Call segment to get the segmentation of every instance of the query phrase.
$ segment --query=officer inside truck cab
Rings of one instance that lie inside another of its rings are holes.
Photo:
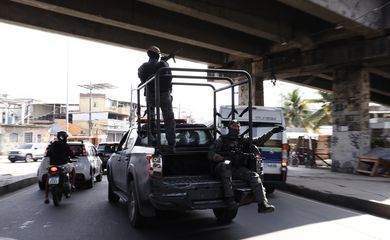
[[[228,134],[220,136],[210,148],[209,157],[213,165],[214,175],[222,180],[224,190],[225,200],[229,208],[236,208],[237,204],[234,199],[234,194],[232,184],[232,179],[242,180],[249,183],[254,195],[255,199],[258,204],[258,213],[274,212],[275,207],[269,203],[266,197],[265,189],[258,173],[249,169],[246,167],[244,149],[249,149],[250,140],[247,138],[240,137],[240,123],[236,120],[231,120],[228,125]],[[261,145],[264,143],[275,133],[283,131],[284,129],[282,126],[274,128],[269,132],[258,138],[253,140],[252,144]]]

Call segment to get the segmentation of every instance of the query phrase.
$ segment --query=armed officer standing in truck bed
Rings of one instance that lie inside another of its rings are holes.
[[[220,136],[211,147],[209,157],[213,164],[214,168],[214,174],[222,180],[224,190],[225,200],[229,208],[233,208],[237,207],[237,203],[234,200],[234,194],[232,184],[232,178],[242,180],[249,183],[255,197],[255,199],[258,204],[258,213],[273,212],[275,207],[269,204],[268,202],[262,182],[258,173],[250,170],[246,167],[245,160],[245,156],[242,150],[245,149],[249,149],[250,142],[248,138],[242,138],[239,136],[240,130],[240,123],[236,120],[231,120],[228,125],[228,135]],[[256,139],[251,142],[257,145],[262,145],[275,133],[283,131],[285,129],[280,126],[272,129],[271,131]]]
[[[160,82],[160,105],[164,121],[164,125],[166,134],[166,138],[168,142],[169,147],[174,150],[176,142],[175,129],[176,127],[172,105],[172,98],[171,94],[172,90],[172,79],[170,70],[163,70],[161,73],[162,76],[159,78]],[[156,46],[152,46],[148,49],[147,53],[149,57],[149,61],[144,63],[139,67],[138,71],[138,75],[140,79],[142,84],[152,77],[160,68],[169,67],[169,64],[164,60],[159,61],[161,53],[160,49]],[[155,113],[155,83],[154,81],[147,85],[147,93],[145,90],[145,94],[147,98],[147,109],[148,117],[152,122],[151,129],[152,135],[154,131]]]

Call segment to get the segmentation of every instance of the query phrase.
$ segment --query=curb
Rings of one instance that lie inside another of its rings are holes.
[[[387,219],[390,219],[390,206],[385,204],[357,198],[330,193],[326,193],[304,187],[287,183],[285,184],[276,186],[276,188],[280,190],[285,191],[299,195],[308,198],[322,202],[327,203],[363,212]]]
[[[0,187],[0,196],[16,191],[22,188],[30,186],[37,183],[38,181],[37,177],[35,175],[34,177],[30,177],[17,181],[11,183],[7,185],[1,186]]]

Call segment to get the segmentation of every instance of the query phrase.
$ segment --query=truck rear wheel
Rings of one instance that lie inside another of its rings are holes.
[[[268,185],[266,186],[265,187],[267,195],[268,194],[270,194],[274,192],[275,188],[276,187]]]
[[[128,214],[131,226],[135,228],[138,228],[142,226],[144,220],[142,215],[140,213],[139,208],[139,204],[137,200],[135,189],[135,185],[133,181],[132,180],[129,184],[128,189],[128,202],[127,200],[128,208]]]
[[[117,203],[119,200],[119,196],[114,193],[114,189],[113,182],[109,174],[108,177],[108,199],[110,203]]]
[[[231,223],[232,220],[236,217],[238,210],[238,208],[233,209],[225,208],[216,208],[212,210],[215,216],[220,223],[226,224]]]

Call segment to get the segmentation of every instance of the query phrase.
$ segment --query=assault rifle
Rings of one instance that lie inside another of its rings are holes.
[[[167,54],[169,55],[164,55],[161,57],[161,61],[165,61],[166,62],[172,58],[175,63],[176,63],[175,56],[176,54],[182,50],[182,48],[181,48],[177,50],[173,53]]]

